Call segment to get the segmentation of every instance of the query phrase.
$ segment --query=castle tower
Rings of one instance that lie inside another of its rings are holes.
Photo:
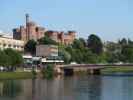
[[[24,15],[26,16],[26,39],[28,42],[30,34],[29,31],[29,14]]]
[[[26,24],[29,23],[29,14],[26,14]]]

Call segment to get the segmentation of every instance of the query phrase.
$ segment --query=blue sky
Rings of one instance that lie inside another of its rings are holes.
[[[123,37],[129,38],[133,40],[133,1],[131,0],[0,0],[0,30],[2,30],[6,32],[12,32],[12,28],[17,27],[20,25],[25,23],[25,13],[29,13],[31,17],[36,23],[45,27],[48,29],[55,30],[64,31],[71,30],[75,30],[78,32],[77,36],[87,38],[89,34],[96,34],[100,36],[103,40],[111,40],[115,41]]]

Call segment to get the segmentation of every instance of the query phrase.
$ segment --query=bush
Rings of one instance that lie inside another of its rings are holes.
[[[35,69],[32,69],[32,72],[33,78],[36,78],[37,73],[36,73]]]
[[[44,79],[45,75],[45,68],[42,68],[41,71],[42,76]]]
[[[47,65],[47,67],[42,69],[42,71],[41,72],[44,78],[52,78],[54,76],[54,72],[53,65]]]

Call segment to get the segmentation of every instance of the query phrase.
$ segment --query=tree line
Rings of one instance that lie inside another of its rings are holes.
[[[60,52],[61,56],[63,53],[64,57],[64,60],[68,63],[72,62],[83,63],[133,63],[133,42],[132,40],[123,38],[124,39],[119,40],[116,42],[112,42],[108,41],[103,43],[101,39],[97,35],[91,34],[88,38],[87,40],[82,39],[84,38],[75,39],[72,45],[61,47]]]
[[[44,37],[38,40],[37,42],[33,40],[28,41],[26,45],[25,46],[25,51],[29,52],[33,54],[35,54],[36,45],[39,44],[48,44],[57,45],[59,48],[59,57],[61,57],[65,62],[66,63],[74,62],[79,63],[122,63],[120,62],[127,63],[133,63],[133,42],[132,40],[123,38],[124,39],[119,40],[116,42],[109,41],[103,42],[100,37],[94,34],[90,34],[92,35],[89,35],[87,40],[86,40],[83,38],[75,39],[73,43],[74,44],[69,45],[65,45],[58,43],[57,43],[53,40],[47,35]]]

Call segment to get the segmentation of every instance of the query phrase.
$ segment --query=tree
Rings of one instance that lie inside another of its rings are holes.
[[[133,63],[133,47],[128,46],[124,46],[122,49],[121,53],[122,57],[122,61],[125,62]]]
[[[42,69],[41,72],[43,76],[44,77],[48,79],[49,79],[53,78],[54,74],[54,65],[50,64],[48,64],[47,67]]]
[[[8,55],[6,55],[6,53],[4,51],[0,50],[0,66],[5,66],[5,67],[10,65],[10,59]]]
[[[128,45],[133,46],[133,41],[129,39],[128,40]]]
[[[124,46],[128,44],[128,43],[127,39],[123,38],[124,39],[119,40],[119,44],[122,46]]]
[[[91,50],[87,48],[85,48],[83,54],[83,62],[86,63],[92,63],[90,64],[94,63],[98,63],[98,59],[99,60],[97,55],[91,52]]]
[[[72,45],[73,48],[77,49],[81,49],[85,47],[85,45],[83,41],[85,41],[80,39],[75,39]]]
[[[34,55],[36,51],[36,48],[37,42],[33,40],[29,40],[26,44],[24,48],[26,52],[30,53]]]
[[[83,63],[83,55],[81,51],[79,50],[81,49],[73,49],[72,52],[73,61],[79,63]]]
[[[61,49],[63,50],[59,50],[59,55],[62,59],[62,61],[63,59],[65,63],[69,63],[71,59],[71,57],[70,53],[65,50]]]
[[[91,52],[91,50],[85,47],[81,48],[83,49],[79,48],[74,48],[73,46],[69,46],[64,49],[71,55],[71,60],[70,61],[78,63],[97,63],[98,61],[98,56],[95,54]]]
[[[9,48],[4,50],[5,54],[9,57],[7,58],[10,59],[8,62],[10,66],[15,67],[23,63],[23,59],[22,55],[18,52],[12,49]]]
[[[103,54],[105,54],[105,58],[106,62],[111,63],[115,63],[120,62],[120,53],[114,52],[110,52],[108,51]]]
[[[93,53],[98,54],[98,55],[102,53],[103,49],[103,45],[101,39],[97,36],[93,34],[91,34],[88,38],[87,43],[88,49],[89,47],[92,52]]]
[[[50,37],[46,36],[38,40],[39,44],[52,45],[57,45],[56,41],[52,40]]]
[[[115,42],[107,42],[105,46],[106,50],[106,51],[102,53],[105,55],[105,60],[109,63],[116,63],[121,61],[121,45],[119,43]]]
[[[122,51],[121,50],[121,45],[117,44],[119,43],[111,42],[106,42],[105,47],[108,52],[112,52],[113,53]]]
[[[86,46],[86,40],[83,39],[85,38],[79,38],[80,42],[82,43],[85,48]]]

